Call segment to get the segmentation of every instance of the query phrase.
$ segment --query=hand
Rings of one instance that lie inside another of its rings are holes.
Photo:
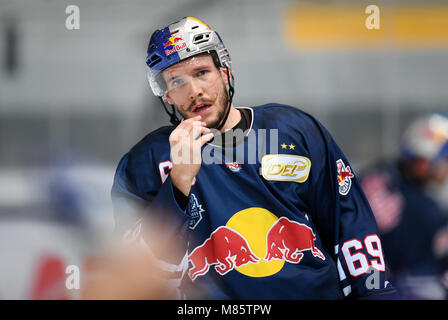
[[[171,157],[173,167],[170,173],[171,181],[182,193],[188,196],[191,188],[192,181],[199,171],[202,163],[201,150],[202,146],[213,138],[213,133],[211,133],[209,128],[206,127],[206,123],[201,121],[201,115],[182,121],[171,134],[169,138]]]

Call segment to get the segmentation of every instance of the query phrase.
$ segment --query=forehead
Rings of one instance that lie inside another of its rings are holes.
[[[212,57],[208,54],[201,54],[182,61],[164,70],[163,73],[165,75],[176,73],[182,73],[187,72],[190,70],[194,70],[195,68],[207,66],[214,66],[214,63]]]

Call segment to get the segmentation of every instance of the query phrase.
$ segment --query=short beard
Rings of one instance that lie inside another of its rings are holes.
[[[229,101],[229,97],[227,92],[224,87],[222,92],[223,92],[222,96],[219,99],[219,108],[217,116],[217,120],[213,123],[208,126],[210,128],[217,129],[221,122],[225,116],[228,107]]]

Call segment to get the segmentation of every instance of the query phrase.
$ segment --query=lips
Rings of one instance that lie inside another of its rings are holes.
[[[200,114],[205,112],[210,109],[210,108],[212,105],[208,103],[202,103],[193,107],[192,112],[195,113]]]

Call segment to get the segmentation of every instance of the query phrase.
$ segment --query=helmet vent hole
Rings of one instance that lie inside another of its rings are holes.
[[[148,57],[147,64],[150,68],[151,68],[158,64],[162,60],[160,56],[156,54],[153,54],[149,59]]]
[[[199,27],[200,26],[195,25],[197,26],[193,26],[192,29],[195,29]]]
[[[210,34],[199,34],[194,37],[193,42],[194,44],[198,44],[206,42],[210,39]]]

